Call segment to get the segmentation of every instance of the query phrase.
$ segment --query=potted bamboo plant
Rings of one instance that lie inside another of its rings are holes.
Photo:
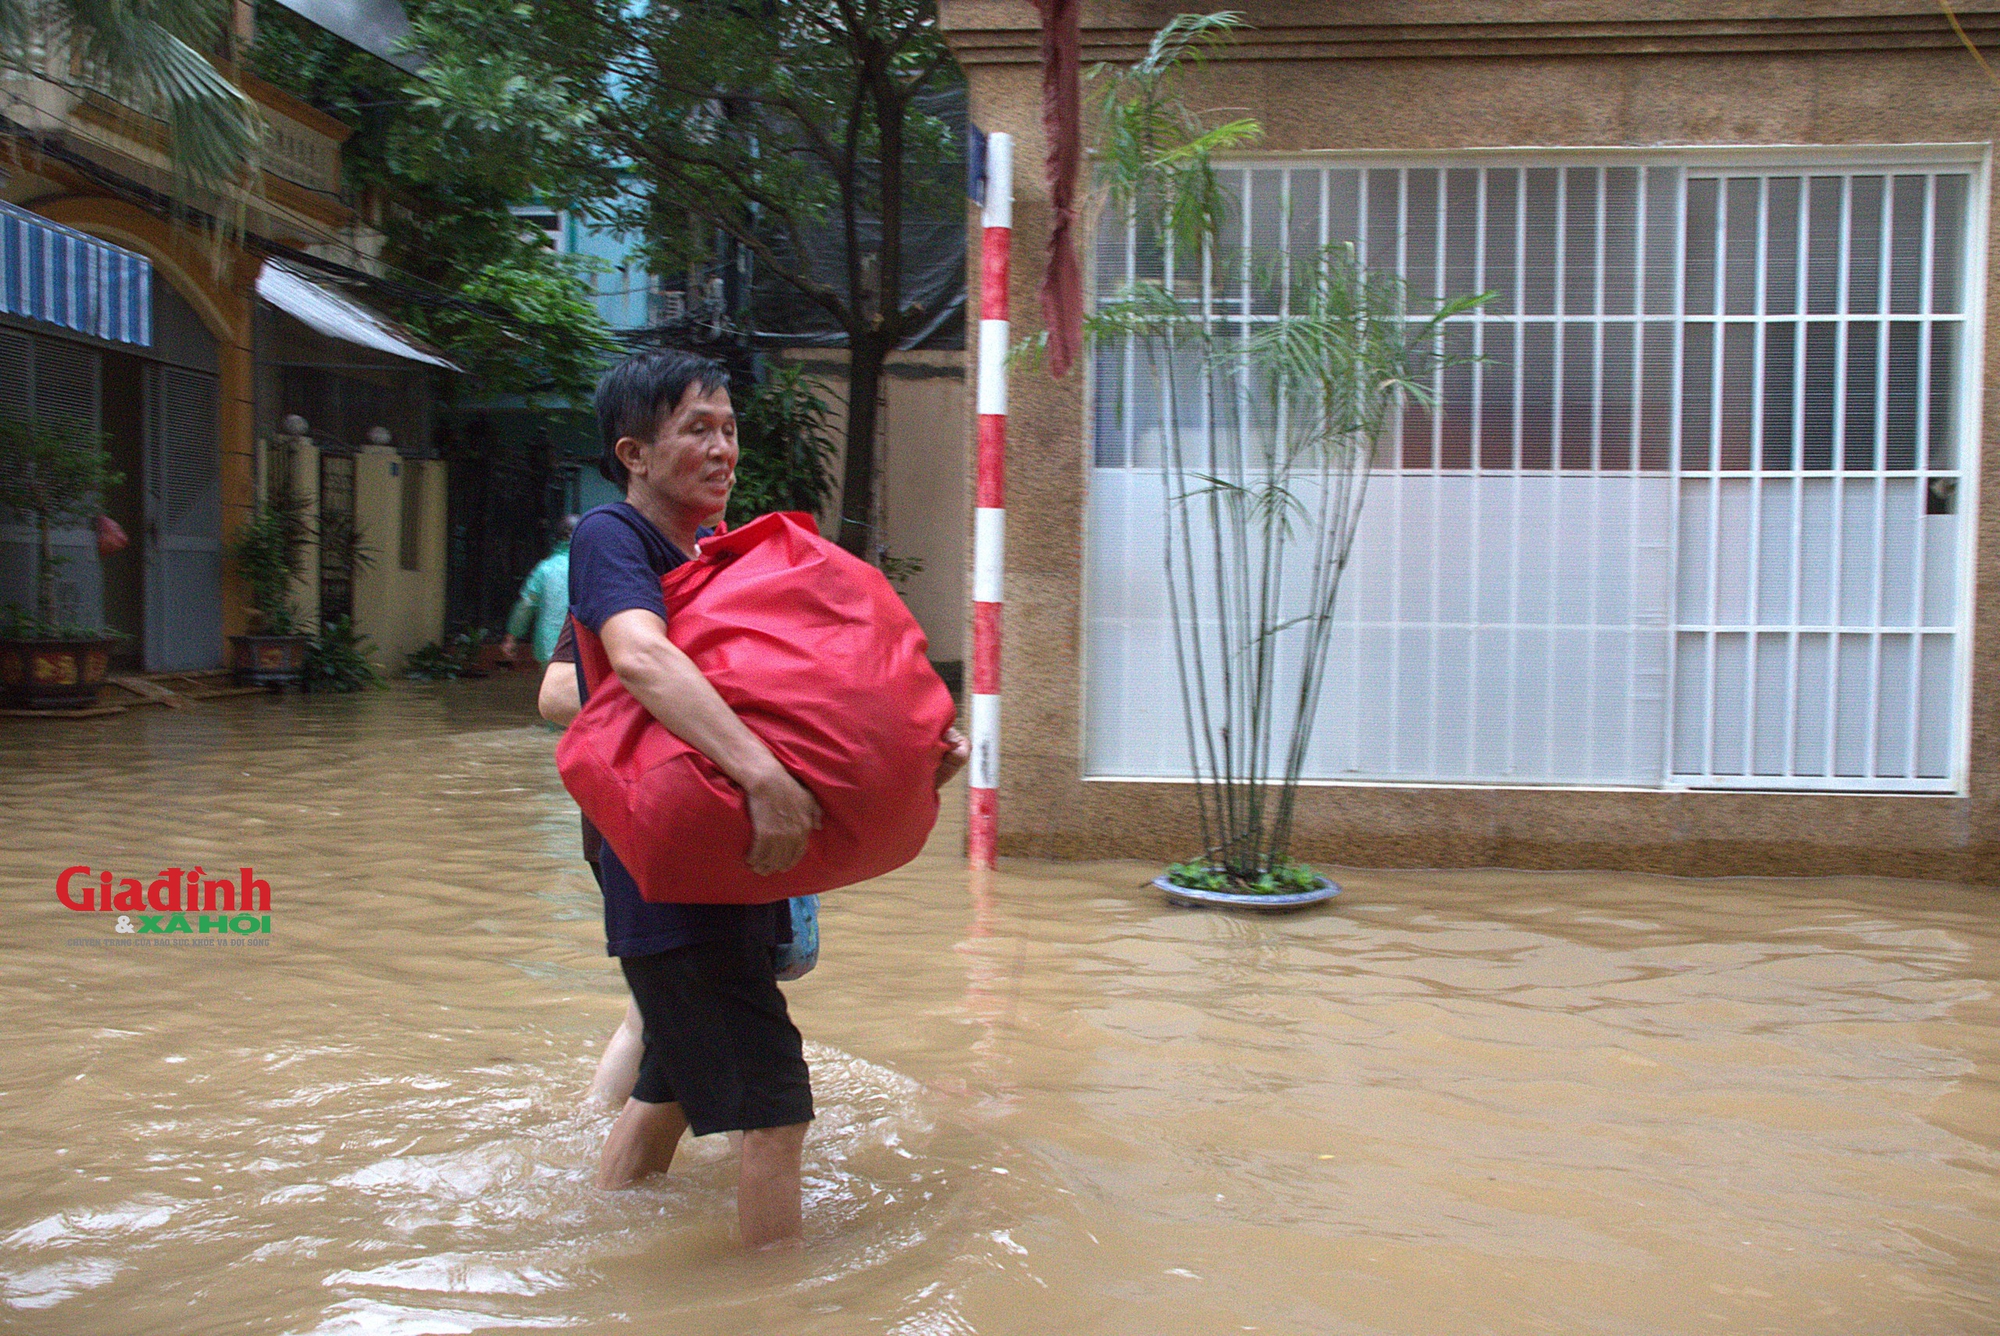
[[[1330,244],[1316,254],[1246,253],[1240,219],[1212,164],[1216,155],[1256,142],[1260,127],[1247,119],[1212,125],[1183,101],[1176,86],[1185,67],[1242,23],[1227,13],[1176,18],[1156,35],[1143,59],[1128,68],[1098,67],[1096,183],[1100,208],[1160,253],[1160,276],[1131,279],[1103,298],[1085,328],[1093,342],[1133,350],[1160,388],[1162,552],[1189,762],[1198,802],[1200,847],[1154,883],[1176,901],[1281,909],[1327,899],[1339,889],[1291,856],[1295,803],[1328,670],[1337,593],[1354,542],[1376,449],[1409,399],[1428,404],[1445,322],[1487,299],[1468,295],[1416,312],[1398,275],[1365,267],[1351,242]],[[1203,296],[1202,275],[1230,275],[1270,296],[1271,318],[1252,323],[1220,320]]]
[[[248,588],[252,609],[249,632],[231,636],[234,676],[240,684],[276,687],[302,682],[311,635],[301,626],[301,617],[291,597],[292,583],[303,575],[310,530],[305,501],[292,492],[275,490],[238,530],[227,551]]]
[[[123,480],[111,466],[101,436],[77,427],[0,417],[0,509],[26,521],[37,533],[33,610],[10,604],[0,614],[0,692],[12,706],[37,709],[73,708],[90,704],[108,672],[111,650],[124,636],[99,625],[77,623],[58,614],[55,581],[64,560],[53,551],[53,530],[90,519],[100,511],[102,494]]]

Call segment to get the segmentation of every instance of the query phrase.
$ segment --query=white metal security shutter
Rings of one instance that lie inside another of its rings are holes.
[[[1944,788],[1952,785],[1961,599],[1963,477],[1956,430],[1966,332],[1964,269],[1969,173],[1870,171],[1691,173],[1687,192],[1673,776],[1694,785],[1818,788]]]
[[[217,377],[159,362],[146,365],[145,502],[147,541],[145,548],[145,657],[148,670],[205,669],[219,666],[222,660],[221,553]]]
[[[1442,412],[1410,411],[1378,462],[1338,611],[1339,629],[1307,771],[1308,778],[1434,782],[1909,788],[1950,786],[1952,739],[1964,733],[1955,669],[1963,646],[1965,544],[1957,425],[1964,411],[1965,269],[1972,174],[1964,167],[1746,171],[1628,158],[1458,166],[1265,165],[1226,170],[1246,250],[1300,257],[1331,241],[1354,240],[1367,263],[1403,273],[1416,301],[1491,289],[1497,300],[1454,325],[1453,346],[1483,359],[1441,375]],[[1143,347],[1099,347],[1091,368],[1093,461],[1087,522],[1086,767],[1093,776],[1184,776],[1188,771],[1161,570],[1163,392]],[[1105,293],[1129,276],[1168,276],[1229,334],[1280,314],[1282,284],[1173,261],[1113,221],[1098,236],[1095,283]],[[1185,431],[1215,437],[1197,395],[1184,394]],[[1812,212],[1813,191],[1834,191],[1840,212]]]

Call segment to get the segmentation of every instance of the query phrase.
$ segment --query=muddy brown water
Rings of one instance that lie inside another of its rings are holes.
[[[598,1050],[624,1005],[568,805],[522,684],[503,679],[330,699],[244,699],[60,725],[0,721],[0,809],[8,920],[0,959],[0,1328],[30,1333],[435,1333],[504,1330],[845,1333],[1970,1333],[2000,1330],[1999,896],[1977,889],[1868,880],[1694,882],[1586,874],[1349,872],[1336,909],[1267,919],[1171,909],[1144,885],[1147,866],[1011,863],[987,884],[968,879],[949,817],[926,856],[899,874],[827,899],[823,964],[789,993],[808,1041],[821,1113],[806,1146],[808,1245],[796,1255],[741,1256],[733,1245],[733,1154],[724,1138],[694,1143],[674,1173],[623,1195],[594,1191],[588,1175],[609,1116],[580,1103]],[[197,862],[212,872],[250,864],[274,889],[269,936],[139,935],[56,902],[55,874],[76,863],[140,878]]]

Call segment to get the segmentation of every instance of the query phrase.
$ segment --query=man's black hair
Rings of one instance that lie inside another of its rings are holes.
[[[678,406],[692,384],[704,395],[730,388],[730,373],[718,360],[680,349],[661,348],[638,352],[608,370],[599,381],[594,396],[601,446],[598,468],[606,479],[623,491],[629,481],[629,472],[616,455],[615,444],[622,436],[650,441],[662,420]]]

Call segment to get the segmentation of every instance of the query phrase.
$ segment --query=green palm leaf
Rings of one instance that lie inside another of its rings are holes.
[[[0,0],[0,66],[35,75],[73,92],[96,91],[166,126],[176,199],[186,203],[198,194],[217,195],[255,174],[264,137],[264,120],[254,103],[202,53],[219,46],[230,11],[220,0]]]

